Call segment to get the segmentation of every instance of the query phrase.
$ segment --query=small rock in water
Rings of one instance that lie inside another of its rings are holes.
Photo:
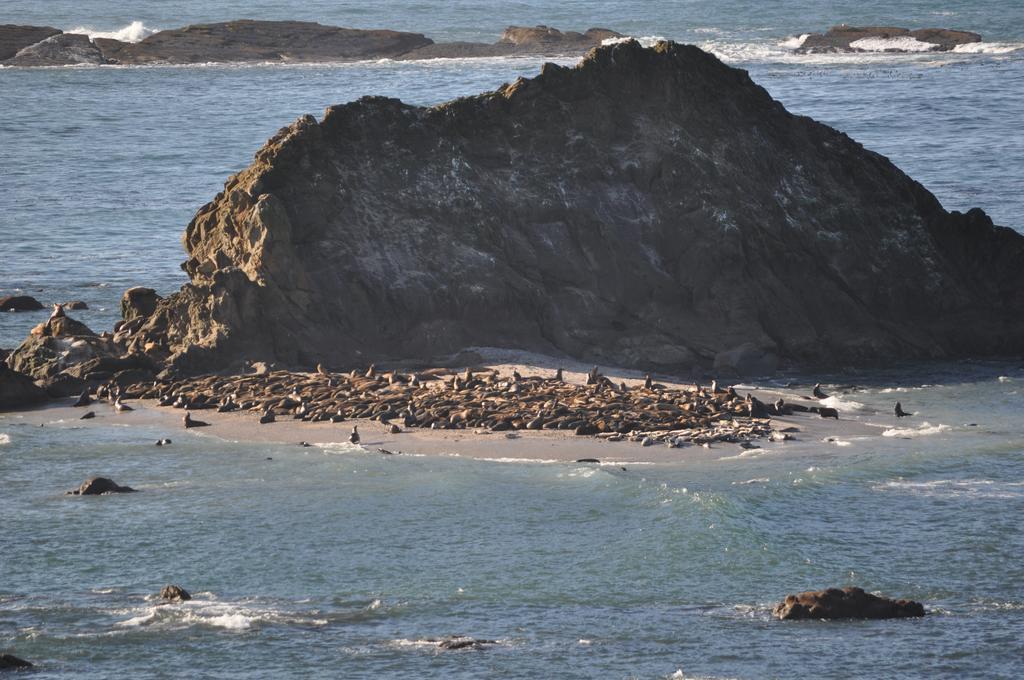
[[[192,599],[192,597],[188,591],[177,585],[170,584],[163,587],[159,595],[161,599],[172,601],[187,601]]]
[[[448,636],[441,639],[428,638],[419,641],[423,642],[436,644],[438,649],[450,651],[468,649],[483,649],[489,646],[498,644],[496,640],[476,639],[465,636]]]
[[[13,655],[4,653],[5,654],[0,654],[0,670],[28,668],[33,667],[32,663]]]
[[[125,486],[121,486],[107,478],[99,477],[95,477],[89,479],[82,483],[78,489],[67,492],[67,495],[107,495],[117,493],[131,493],[136,491],[133,488]]]
[[[809,591],[787,596],[785,600],[774,607],[773,614],[781,620],[806,619],[877,619],[919,617],[926,615],[922,603],[904,599],[896,600],[871,594],[858,587],[841,588],[831,588],[820,591]]]

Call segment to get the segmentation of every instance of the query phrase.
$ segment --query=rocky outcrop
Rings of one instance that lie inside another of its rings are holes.
[[[906,51],[950,51],[958,45],[982,41],[981,35],[972,32],[933,28],[913,30],[895,27],[854,27],[843,24],[830,28],[825,34],[810,34],[797,51],[807,53],[838,52],[887,51],[899,52]]]
[[[37,383],[50,397],[58,398],[76,395],[88,386],[111,380],[122,385],[151,379],[156,371],[158,359],[148,356],[141,351],[135,351],[137,344],[130,347],[106,334],[98,336],[83,324],[62,313],[51,318],[35,327],[26,340],[6,357],[7,365]],[[19,408],[26,404],[14,400],[0,404],[0,409]]]
[[[86,35],[61,33],[47,38],[39,42],[22,49],[13,57],[4,62],[4,66],[50,66],[84,64],[97,65],[107,63],[102,53]]]
[[[157,305],[161,298],[152,288],[139,286],[128,289],[122,296],[120,307],[123,321],[130,321],[137,318],[150,316],[155,310]]]
[[[26,408],[47,400],[48,396],[44,390],[36,385],[32,378],[9,368],[6,363],[0,361],[0,411],[13,410]]]
[[[6,296],[0,297],[0,311],[8,312],[29,311],[36,311],[44,309],[43,305],[34,297],[21,295],[15,295],[13,296]]]
[[[108,495],[118,493],[132,493],[136,491],[133,488],[119,485],[110,479],[101,477],[93,477],[83,482],[78,489],[67,492],[67,495]]]
[[[177,370],[225,370],[259,360],[310,368],[318,362],[344,367],[386,358],[427,359],[481,344],[565,354],[597,363],[670,370],[705,370],[723,352],[745,348],[729,361],[773,355],[799,364],[862,365],[900,359],[1012,353],[1024,342],[1024,236],[992,223],[982,211],[946,212],[935,197],[889,162],[832,128],[789,113],[743,72],[694,47],[664,42],[649,50],[632,41],[595,49],[574,69],[546,64],[539,75],[484,94],[425,109],[374,96],[329,109],[321,122],[307,115],[272,138],[214,200],[200,209],[184,234],[191,283],[158,305],[136,334],[138,343],[164,343]]]
[[[4,61],[13,57],[22,49],[46,39],[51,36],[61,34],[60,30],[52,27],[26,26],[5,24],[0,26],[0,62]]]
[[[870,594],[858,587],[848,587],[841,589],[835,588],[819,591],[809,591],[787,596],[784,601],[775,606],[772,613],[781,620],[818,619],[879,619],[921,617],[926,614],[922,603],[904,599],[895,600]]]
[[[183,588],[177,585],[170,584],[163,587],[159,594],[159,598],[170,601],[178,601],[178,602],[191,600],[192,598],[191,594]]]
[[[333,27],[311,22],[238,20],[223,23],[199,24],[158,32],[137,43],[128,44],[115,50],[109,44],[104,49],[120,63],[136,64],[158,62],[177,63],[275,61],[302,62],[392,58],[434,42],[420,34],[383,30],[365,30]]]
[[[0,58],[5,65],[22,66],[117,63],[126,65],[156,63],[180,64],[218,62],[326,62],[389,58],[406,60],[417,59],[484,57],[515,55],[554,55],[579,54],[609,38],[622,37],[618,33],[605,29],[592,28],[583,33],[562,31],[544,26],[530,27],[509,26],[496,44],[464,42],[437,43],[419,33],[344,28],[309,22],[236,20],[228,22],[194,25],[158,32],[134,44],[108,38],[90,39],[86,36],[62,34],[56,29],[36,27],[0,26],[0,54],[7,43],[23,51],[16,58],[17,49]]]

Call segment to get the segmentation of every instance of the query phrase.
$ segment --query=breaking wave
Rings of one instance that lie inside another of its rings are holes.
[[[660,36],[626,36],[618,38],[607,38],[602,41],[602,45],[609,45],[618,44],[632,40],[636,40],[642,47],[652,47],[658,43],[667,40],[667,38]]]
[[[850,42],[850,48],[871,52],[886,52],[890,51],[907,52],[927,52],[932,51],[939,46],[934,43],[924,42],[908,36],[885,38],[873,37],[863,38]]]
[[[1024,497],[1024,482],[1001,482],[983,479],[951,480],[935,480],[923,482],[910,482],[899,479],[875,485],[871,488],[877,491],[901,491],[925,496],[942,497],[976,498],[997,499],[1010,499]]]
[[[916,427],[900,428],[901,427],[890,428],[883,431],[882,436],[889,437],[913,437],[930,435],[950,431],[952,426],[943,424],[933,425],[927,422],[923,422],[920,426]]]
[[[67,33],[82,34],[88,35],[90,39],[103,38],[118,40],[124,42],[135,43],[140,41],[159,30],[146,27],[141,21],[133,21],[128,25],[113,31],[102,31],[86,26],[80,26],[68,30]]]

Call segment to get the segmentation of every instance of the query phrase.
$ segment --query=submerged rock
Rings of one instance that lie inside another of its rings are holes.
[[[897,52],[914,51],[950,51],[958,45],[982,41],[981,35],[972,32],[933,28],[913,30],[895,27],[854,27],[843,24],[830,28],[825,34],[809,34],[797,51],[807,53],[836,52],[887,51]]]
[[[183,588],[177,585],[170,584],[163,587],[159,595],[161,599],[172,601],[187,601],[192,599],[191,594]]]
[[[826,125],[789,113],[746,75],[695,47],[663,42],[648,50],[631,41],[595,49],[574,69],[547,63],[538,75],[483,94],[424,109],[379,96],[329,108],[321,122],[307,115],[275,135],[193,220],[184,235],[190,284],[165,300],[138,331],[139,342],[165,343],[175,370],[195,372],[241,367],[245,359],[299,366],[360,364],[388,357],[428,360],[474,346],[498,346],[568,355],[596,363],[673,371],[706,370],[719,354],[730,361],[773,356],[800,364],[861,365],[907,358],[978,356],[1018,351],[1024,339],[1024,236],[992,223],[983,211],[947,212],[930,193],[887,160]]]
[[[32,663],[13,655],[4,653],[5,654],[0,654],[0,670],[18,669],[34,667]]]
[[[20,295],[12,295],[0,297],[0,310],[5,312],[9,311],[13,312],[24,311],[37,311],[45,308],[35,297]]]
[[[895,600],[870,594],[857,587],[841,588],[832,588],[820,591],[809,591],[787,596],[785,600],[773,608],[773,614],[781,620],[804,619],[877,619],[919,617],[926,615],[922,603],[904,599]]]
[[[107,495],[117,493],[132,493],[136,491],[133,488],[119,485],[110,479],[101,477],[93,477],[82,483],[78,489],[67,492],[67,495]]]

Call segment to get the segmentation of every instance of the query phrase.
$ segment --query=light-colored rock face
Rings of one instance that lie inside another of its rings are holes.
[[[947,214],[932,196],[882,157],[826,126],[788,113],[745,75],[696,48],[664,43],[650,50],[628,42],[598,49],[574,69],[547,64],[537,78],[426,110],[379,97],[330,108],[322,122],[307,116],[277,134],[190,224],[184,238],[193,284],[163,303],[140,336],[165,334],[180,367],[199,371],[259,359],[310,366],[321,360],[340,366],[391,357],[427,359],[479,344],[558,352],[597,362],[679,370],[773,355],[796,361],[854,364],[892,359],[1010,351],[1022,337],[1022,237],[994,226],[981,211]]]

